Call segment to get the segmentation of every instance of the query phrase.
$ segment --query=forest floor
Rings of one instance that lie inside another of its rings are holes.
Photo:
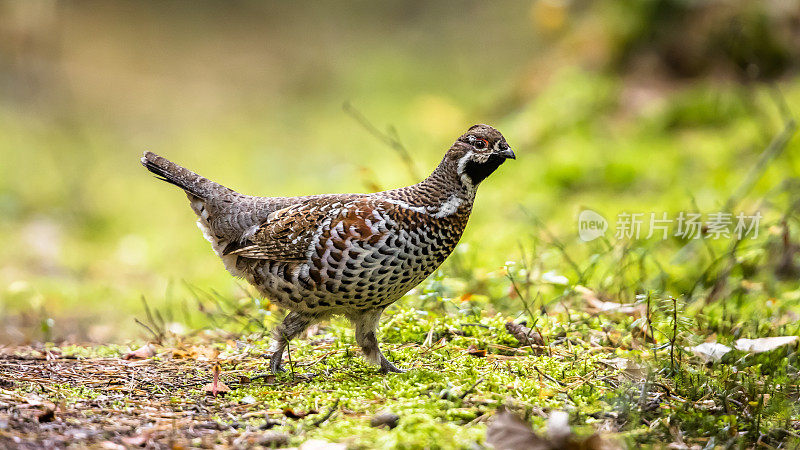
[[[798,356],[795,337],[749,349],[679,348],[675,352],[657,342],[644,323],[662,320],[643,302],[627,305],[606,303],[583,290],[584,312],[564,309],[541,315],[532,329],[501,316],[475,315],[470,321],[411,309],[398,310],[384,319],[382,329],[386,356],[408,372],[383,376],[362,360],[347,325],[338,322],[315,328],[295,342],[286,358],[287,372],[277,376],[268,373],[268,340],[261,334],[238,336],[206,331],[183,337],[169,334],[139,348],[75,345],[2,348],[0,355],[0,446],[23,448],[83,446],[102,448],[209,448],[213,447],[386,448],[516,448],[520,445],[540,445],[544,448],[602,448],[669,443],[672,448],[710,448],[745,443],[778,447],[799,442],[800,419],[789,406],[799,395],[791,364]]]

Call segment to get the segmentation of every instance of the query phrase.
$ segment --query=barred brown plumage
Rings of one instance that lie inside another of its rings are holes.
[[[281,370],[282,356],[288,342],[313,323],[335,314],[345,315],[355,325],[356,339],[367,360],[379,366],[382,372],[400,372],[380,351],[375,333],[382,311],[431,274],[451,253],[462,235],[471,211],[477,186],[506,160],[515,158],[504,137],[488,125],[475,125],[457,140],[431,175],[416,185],[370,194],[333,194],[296,197],[257,197],[244,195],[213,182],[150,152],[143,154],[142,165],[162,179],[184,189],[198,218],[198,225],[231,274],[244,278],[273,302],[291,311],[276,329],[271,368],[275,373]]]

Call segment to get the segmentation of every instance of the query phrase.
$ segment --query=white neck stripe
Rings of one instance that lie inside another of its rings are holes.
[[[450,216],[456,213],[465,200],[454,194],[437,207],[428,207],[414,206],[400,200],[390,199],[383,200],[387,202],[415,212],[427,215],[436,218],[442,218]]]

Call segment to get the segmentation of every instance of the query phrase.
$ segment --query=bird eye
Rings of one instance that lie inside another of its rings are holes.
[[[484,139],[478,138],[473,144],[475,148],[479,149],[483,149],[487,147],[488,145],[488,141]]]

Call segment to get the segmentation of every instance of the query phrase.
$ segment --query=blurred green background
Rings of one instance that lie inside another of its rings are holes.
[[[482,185],[461,252],[475,278],[498,271],[545,227],[584,259],[587,246],[577,242],[576,215],[587,206],[612,220],[621,211],[720,211],[784,121],[776,91],[796,114],[800,100],[800,1],[579,0],[390,2],[125,1],[37,2],[0,0],[0,344],[33,340],[122,341],[142,335],[132,318],[142,316],[142,295],[153,308],[166,308],[192,297],[188,285],[234,297],[243,295],[194,225],[194,218],[181,191],[154,179],[137,162],[142,151],[151,150],[243,193],[272,196],[387,189],[415,182],[397,154],[362,126],[342,105],[350,104],[380,130],[395,130],[422,177],[436,165],[449,145],[473,123],[490,123],[502,131],[519,156]],[[785,182],[800,174],[799,141],[795,137],[764,173],[737,210],[751,212],[768,198],[788,205],[799,191]],[[557,260],[543,255],[542,270],[562,271]]]

